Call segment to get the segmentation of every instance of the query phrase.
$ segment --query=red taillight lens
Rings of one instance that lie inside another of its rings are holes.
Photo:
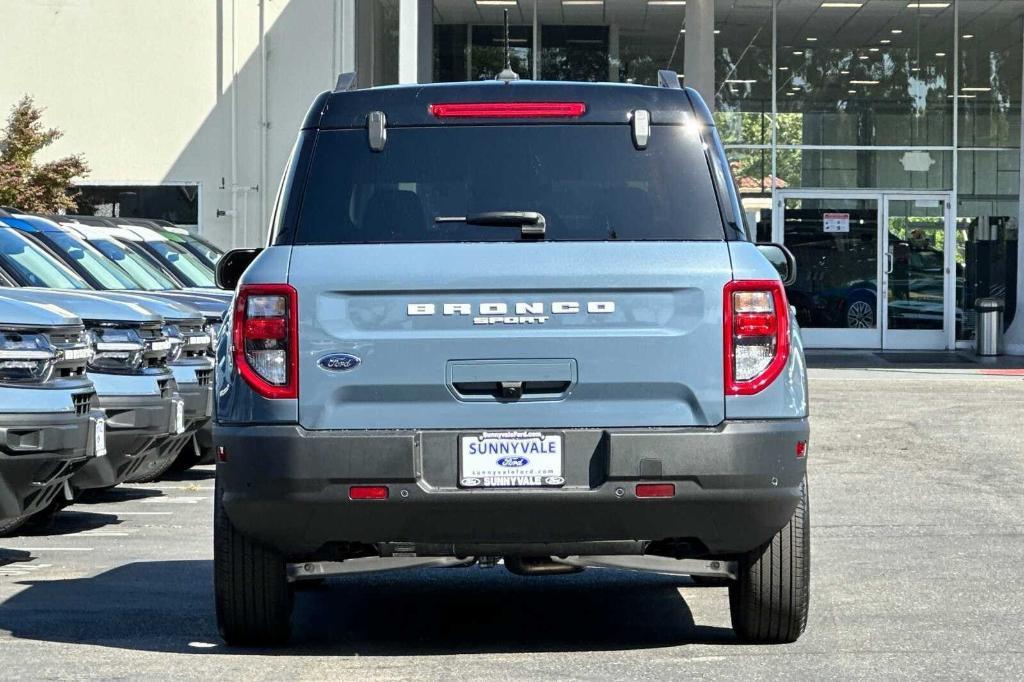
[[[430,113],[437,118],[573,118],[582,116],[586,110],[585,104],[580,102],[496,102],[494,103],[459,103],[431,104],[428,108]]]
[[[352,486],[349,491],[349,498],[352,500],[378,500],[387,499],[389,495],[389,489],[385,486]]]
[[[730,395],[748,395],[760,392],[777,378],[784,368],[789,356],[788,304],[782,283],[774,280],[738,280],[727,283],[724,294],[725,392]]]
[[[671,483],[663,483],[661,484],[637,484],[635,490],[636,497],[641,498],[647,498],[670,497],[674,496],[675,492],[675,486]]]
[[[285,284],[260,284],[240,286],[233,314],[233,340],[235,365],[243,379],[261,396],[274,399],[296,398],[298,385],[297,368],[298,337],[297,330],[297,295],[295,289]]]

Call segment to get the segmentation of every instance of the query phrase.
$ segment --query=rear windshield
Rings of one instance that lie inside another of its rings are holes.
[[[628,125],[563,125],[414,127],[389,129],[385,149],[377,154],[369,149],[366,130],[322,130],[317,137],[304,192],[295,243],[353,243],[518,241],[519,229],[434,220],[497,211],[540,212],[546,221],[546,240],[577,241],[632,240],[723,240],[724,230],[710,171],[698,134],[681,126],[653,126],[647,150],[636,150]]]

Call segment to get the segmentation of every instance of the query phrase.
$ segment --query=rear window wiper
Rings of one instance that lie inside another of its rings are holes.
[[[494,211],[471,214],[466,216],[439,216],[434,219],[434,223],[462,222],[473,225],[501,227],[518,227],[522,238],[543,238],[546,233],[546,222],[544,217],[540,212],[526,211]]]

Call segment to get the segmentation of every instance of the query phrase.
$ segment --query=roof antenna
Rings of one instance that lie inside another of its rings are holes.
[[[504,9],[504,45],[505,65],[503,70],[496,76],[496,80],[503,81],[512,81],[519,80],[519,75],[511,68],[511,57],[510,46],[508,9]]]

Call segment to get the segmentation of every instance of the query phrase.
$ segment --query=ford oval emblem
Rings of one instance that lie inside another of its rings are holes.
[[[496,465],[507,468],[520,468],[529,464],[529,459],[521,456],[506,456],[497,460]]]
[[[356,368],[361,362],[360,357],[345,353],[333,353],[321,357],[318,363],[321,368],[331,371],[346,371]]]

